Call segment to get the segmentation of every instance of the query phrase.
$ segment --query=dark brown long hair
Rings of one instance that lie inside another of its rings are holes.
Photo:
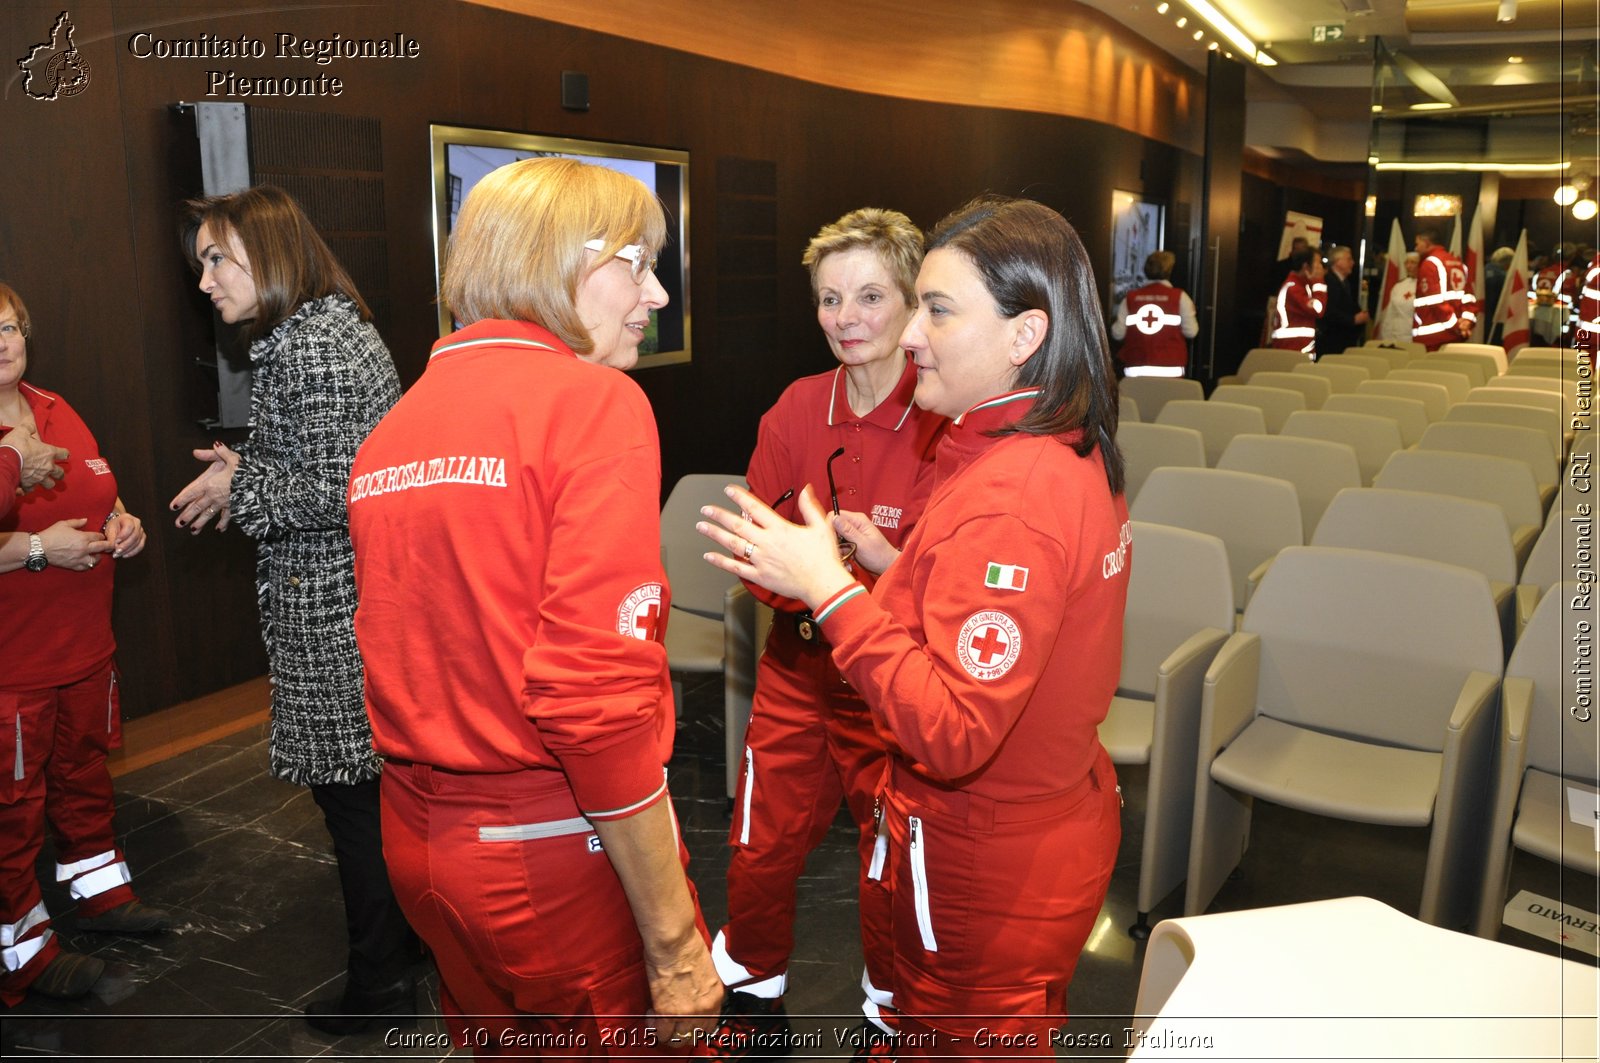
[[[1123,493],[1125,464],[1115,441],[1118,419],[1117,385],[1089,258],[1075,230],[1058,212],[1031,200],[986,195],[973,200],[939,222],[928,236],[928,253],[943,247],[958,251],[974,265],[1003,317],[1012,318],[1028,310],[1043,310],[1049,325],[1040,347],[1018,370],[1016,387],[1041,389],[1028,414],[1000,432],[1060,436],[1082,429],[1082,436],[1072,447],[1082,457],[1100,447],[1111,493]]]
[[[195,241],[199,228],[205,224],[222,245],[231,236],[236,237],[247,259],[259,301],[259,315],[247,326],[246,337],[253,340],[270,331],[306,301],[338,293],[354,302],[362,320],[371,321],[372,314],[344,267],[340,264],[297,202],[283,189],[265,183],[231,194],[191,199],[184,204],[181,238],[185,256],[198,274],[203,267],[196,255]]]

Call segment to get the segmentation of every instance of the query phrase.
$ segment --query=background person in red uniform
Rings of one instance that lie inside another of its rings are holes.
[[[865,704],[834,666],[826,641],[802,602],[750,585],[777,613],[762,656],[730,834],[729,921],[716,937],[712,953],[722,978],[734,991],[716,1041],[723,1056],[787,1054],[782,1000],[794,938],[796,886],[807,856],[824,837],[844,797],[861,832],[861,918],[867,1014],[890,1028],[881,1012],[892,1006],[888,903],[885,884],[867,877],[876,836],[875,802],[883,774],[885,749]],[[820,324],[839,367],[795,382],[763,417],[747,480],[754,494],[768,501],[785,498],[776,511],[795,515],[794,495],[807,486],[820,493],[836,489],[840,506],[863,512],[884,538],[897,547],[921,514],[931,482],[934,447],[946,421],[911,402],[917,374],[898,341],[915,307],[915,282],[924,236],[903,213],[864,207],[821,229],[804,251]]]
[[[621,370],[634,364],[651,314],[667,302],[652,269],[666,233],[661,207],[644,184],[611,170],[560,157],[518,161],[489,173],[467,196],[451,240],[440,298],[462,328],[436,343],[424,374],[376,428],[357,456],[348,493],[360,604],[355,619],[376,746],[388,759],[382,780],[384,850],[400,903],[439,964],[445,1018],[457,1045],[480,1055],[544,1053],[561,1058],[650,1055],[713,1027],[725,993],[712,964],[664,779],[675,727],[661,620],[670,605],[659,554],[660,473],[657,428],[645,395]]]
[[[902,339],[918,368],[917,405],[956,418],[938,450],[933,494],[902,553],[865,534],[856,555],[864,566],[884,573],[870,592],[840,565],[833,541],[842,518],[831,521],[811,491],[802,494],[803,526],[784,521],[746,490],[728,489],[741,514],[708,506],[700,528],[732,555],[707,554],[719,567],[809,603],[828,636],[836,665],[868,703],[891,749],[885,811],[893,905],[894,972],[901,1058],[963,1058],[982,1055],[1053,1056],[1049,1032],[1065,1015],[1065,991],[1107,889],[1120,836],[1120,800],[1113,768],[1095,733],[1116,688],[1130,549],[1121,457],[1116,447],[1116,387],[1091,267],[1078,236],[1058,213],[1031,201],[984,198],[957,211],[934,228],[917,284],[920,306]]]
[[[1177,257],[1169,251],[1159,250],[1147,256],[1143,269],[1148,284],[1129,291],[1112,314],[1111,337],[1122,343],[1118,356],[1125,376],[1154,376],[1181,377],[1185,375],[1188,361],[1188,341],[1198,334],[1199,325],[1192,300],[1184,290],[1175,287],[1169,282]]]
[[[1464,314],[1463,302],[1467,281],[1465,267],[1439,241],[1438,229],[1422,228],[1414,236],[1414,248],[1420,256],[1414,306],[1413,339],[1432,352],[1447,343],[1460,341],[1471,335],[1473,317]]]
[[[25,306],[12,288],[0,283],[0,435],[18,428],[71,452],[70,468],[53,488],[27,493],[0,522],[0,728],[13,755],[0,771],[0,1004],[16,1005],[28,990],[68,999],[86,994],[105,969],[100,958],[61,950],[41,895],[35,869],[48,819],[56,850],[55,874],[77,902],[78,929],[150,934],[168,928],[169,914],[138,901],[114,829],[114,801],[106,754],[121,741],[111,610],[116,561],[137,555],[146,543],[142,523],[121,503],[114,474],[86,425],[62,397],[25,383],[31,322]]]
[[[1270,345],[1275,348],[1303,351],[1310,359],[1316,355],[1316,324],[1324,311],[1326,286],[1323,280],[1325,273],[1320,253],[1313,249],[1306,249],[1291,256],[1292,269],[1283,282],[1274,301],[1271,319]]]
[[[45,443],[27,428],[19,427],[0,435],[0,450],[11,453],[0,453],[0,518],[9,511],[20,494],[37,486],[50,491],[64,473],[69,454],[65,449]],[[21,327],[13,323],[0,324],[0,342],[22,339]]]

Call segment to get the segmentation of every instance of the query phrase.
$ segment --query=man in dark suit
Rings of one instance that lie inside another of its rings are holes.
[[[1369,314],[1362,306],[1352,250],[1347,246],[1337,246],[1330,252],[1325,310],[1317,325],[1317,353],[1321,354],[1340,353],[1349,347],[1360,346],[1364,341]]]

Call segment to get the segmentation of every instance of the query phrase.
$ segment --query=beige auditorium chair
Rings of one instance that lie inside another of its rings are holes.
[[[1426,450],[1445,450],[1510,458],[1525,462],[1529,467],[1539,488],[1541,506],[1547,509],[1555,494],[1559,472],[1556,460],[1551,454],[1547,438],[1535,429],[1493,424],[1447,421],[1430,426],[1418,446]]]
[[[1535,363],[1513,363],[1506,375],[1511,376],[1524,376],[1559,380],[1573,377],[1566,367],[1558,365]]]
[[[1564,348],[1543,348],[1525,347],[1511,359],[1506,372],[1519,363],[1530,365],[1540,364],[1562,366],[1575,368],[1574,352]]]
[[[1369,486],[1390,455],[1403,448],[1398,423],[1387,418],[1364,414],[1320,410],[1306,411],[1292,415],[1281,434],[1332,441],[1349,445],[1355,452],[1363,483]]]
[[[1115,764],[1149,764],[1136,919],[1128,933],[1141,939],[1149,933],[1148,914],[1180,883],[1187,868],[1201,687],[1205,672],[1235,623],[1234,598],[1226,548],[1217,537],[1179,528],[1136,521],[1132,524],[1133,565],[1130,570],[1119,687],[1098,735]]]
[[[1517,638],[1525,630],[1537,606],[1549,589],[1570,574],[1564,566],[1569,558],[1576,559],[1580,548],[1593,553],[1595,520],[1592,512],[1586,516],[1578,509],[1557,507],[1552,508],[1540,533],[1519,575],[1515,605]]]
[[[1533,406],[1563,416],[1568,412],[1568,404],[1564,396],[1558,391],[1541,386],[1545,382],[1539,378],[1497,377],[1496,386],[1472,389],[1467,398],[1468,402],[1482,402]]]
[[[1418,917],[1453,930],[1469,928],[1475,919],[1503,646],[1488,583],[1482,575],[1454,565],[1360,550],[1305,546],[1281,552],[1205,679],[1185,915],[1205,911],[1249,844],[1253,802],[1264,800],[1314,814],[1379,825],[1427,829],[1429,838]]]
[[[1448,390],[1439,384],[1385,378],[1379,381],[1368,381],[1359,388],[1357,394],[1370,394],[1413,399],[1422,403],[1430,423],[1444,420],[1452,404]]]
[[[1385,380],[1390,381],[1408,381],[1437,383],[1446,388],[1452,403],[1463,401],[1473,388],[1472,378],[1464,371],[1459,371],[1452,368],[1419,368],[1419,366],[1432,366],[1430,358],[1419,361],[1415,361],[1403,369],[1395,370]]]
[[[1399,428],[1402,447],[1409,447],[1418,443],[1430,422],[1424,404],[1419,400],[1382,395],[1362,391],[1355,394],[1332,396],[1324,407],[1324,411],[1363,414],[1388,418],[1395,421]]]
[[[1353,366],[1367,369],[1370,379],[1383,379],[1394,366],[1390,359],[1374,354],[1366,353],[1363,347],[1351,347],[1341,354],[1330,354],[1319,357],[1319,364],[1338,366]]]
[[[1301,509],[1303,530],[1308,538],[1313,534],[1327,507],[1335,496],[1347,488],[1359,488],[1362,482],[1355,450],[1346,444],[1319,439],[1276,435],[1240,435],[1233,439],[1217,465],[1219,469],[1259,474],[1286,480],[1294,485]]]
[[[1255,373],[1262,371],[1288,371],[1296,365],[1308,362],[1310,357],[1303,352],[1274,348],[1255,348],[1246,352],[1236,373],[1218,378],[1217,383],[1250,383]]]
[[[729,484],[746,485],[742,474],[688,474],[675,483],[661,511],[661,558],[672,591],[665,641],[677,708],[681,711],[683,700],[681,673],[709,673],[723,670],[725,649],[725,597],[728,589],[739,582],[737,578],[704,562],[707,540],[694,529],[704,505],[728,506],[724,488]]]
[[[1397,452],[1389,460],[1374,481],[1375,486],[1437,493],[1489,502],[1499,507],[1505,517],[1519,568],[1524,563],[1543,524],[1544,515],[1533,473],[1525,463],[1508,458],[1444,451],[1412,449]]]
[[[1207,465],[1214,466],[1229,441],[1236,435],[1244,433],[1263,433],[1267,430],[1265,416],[1259,407],[1214,401],[1174,400],[1165,405],[1156,423],[1193,428],[1201,433],[1204,439]]]
[[[1117,443],[1124,457],[1126,502],[1131,507],[1144,483],[1154,469],[1165,466],[1188,467],[1207,467],[1204,438],[1197,429],[1169,424],[1128,423],[1118,425]]]
[[[1342,491],[1332,502],[1310,540],[1310,545],[1372,550],[1459,565],[1481,573],[1487,578],[1500,620],[1503,642],[1508,650],[1516,637],[1516,598],[1519,575],[1518,562],[1503,512],[1492,503],[1430,492],[1381,488]]]
[[[1502,921],[1514,853],[1519,850],[1592,877],[1600,876],[1600,853],[1593,811],[1600,782],[1594,719],[1580,719],[1573,709],[1592,697],[1592,684],[1581,685],[1569,664],[1578,621],[1593,611],[1572,612],[1572,600],[1593,595],[1593,584],[1566,581],[1545,596],[1512,655],[1505,674],[1498,761],[1477,933],[1495,938]]]
[[[1508,374],[1497,378],[1487,386],[1491,389],[1532,391],[1536,393],[1554,394],[1564,398],[1564,408],[1569,415],[1576,411],[1579,391],[1579,381],[1575,379],[1560,379],[1553,377]],[[1590,386],[1585,392],[1593,399],[1593,390]]]
[[[1296,366],[1293,372],[1312,374],[1328,380],[1333,394],[1346,394],[1355,392],[1360,383],[1373,377],[1364,367],[1343,364],[1322,359],[1317,362]]]
[[[1491,359],[1496,365],[1496,375],[1507,372],[1508,362],[1504,348],[1497,344],[1491,344],[1464,342],[1455,342],[1442,345],[1436,353],[1451,354],[1473,354]]]
[[[1167,467],[1151,472],[1130,512],[1134,520],[1169,525],[1217,536],[1224,542],[1229,558],[1237,609],[1245,604],[1253,574],[1285,547],[1304,543],[1303,525],[1296,490],[1288,481],[1254,474],[1221,470]]]
[[[1156,422],[1164,405],[1175,398],[1199,401],[1205,398],[1203,386],[1197,380],[1181,378],[1143,377],[1127,377],[1119,381],[1119,394],[1128,397],[1138,404],[1142,420],[1148,423]]]
[[[1450,408],[1445,418],[1446,422],[1505,424],[1539,431],[1546,439],[1558,461],[1564,459],[1567,447],[1563,421],[1558,414],[1524,405],[1469,401]]]
[[[1208,401],[1254,406],[1262,411],[1268,433],[1278,433],[1291,413],[1307,408],[1305,396],[1300,392],[1282,388],[1261,386],[1253,384],[1218,385]]]
[[[753,705],[758,662],[770,630],[773,612],[771,608],[754,597],[742,583],[736,583],[726,591],[724,614],[724,670],[725,774],[726,793],[730,803],[735,797],[740,769],[746,756],[744,738]]]
[[[1138,402],[1123,392],[1119,397],[1119,405],[1118,418],[1119,424],[1127,422],[1137,422],[1141,420],[1141,414]]]
[[[1402,354],[1408,359],[1420,357],[1426,354],[1427,350],[1425,345],[1419,342],[1394,340],[1375,339],[1364,342],[1362,349],[1375,351],[1382,353],[1392,352],[1396,354]]]
[[[1254,376],[1252,383],[1258,386],[1266,386],[1300,391],[1305,396],[1307,409],[1313,410],[1320,409],[1332,393],[1332,387],[1328,380],[1322,377],[1287,371],[1263,371]]]
[[[1450,354],[1436,352],[1410,364],[1409,368],[1440,369],[1465,373],[1473,387],[1483,386],[1501,374],[1496,370],[1494,361],[1485,356],[1464,354]]]

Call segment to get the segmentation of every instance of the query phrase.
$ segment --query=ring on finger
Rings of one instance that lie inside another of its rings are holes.
[[[750,561],[756,548],[756,544],[747,540],[743,553],[743,557],[746,562]]]

